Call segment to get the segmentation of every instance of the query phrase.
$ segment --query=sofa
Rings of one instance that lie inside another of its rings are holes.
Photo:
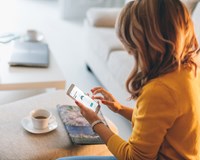
[[[123,104],[131,106],[134,106],[135,101],[129,101],[126,99],[130,96],[125,87],[125,83],[128,76],[130,72],[134,66],[134,60],[131,56],[127,54],[117,37],[114,28],[116,19],[120,11],[120,8],[92,8],[87,11],[86,18],[84,22],[84,40],[85,38],[84,48],[86,55],[85,61],[87,66],[87,69],[93,73],[104,87],[109,91]],[[183,0],[192,16],[199,43],[200,41],[200,21],[198,16],[200,15],[200,5],[199,0]],[[130,124],[125,120],[121,117],[113,114],[111,119],[118,127],[120,135],[124,138],[127,139],[130,134],[131,130]],[[125,128],[126,132],[123,132]]]

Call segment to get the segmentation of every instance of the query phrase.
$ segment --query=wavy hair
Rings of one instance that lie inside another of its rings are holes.
[[[195,36],[193,24],[188,11],[185,5],[179,0],[135,0],[127,3],[120,13],[116,24],[116,28],[117,34],[119,38],[123,44],[128,53],[134,56],[135,61],[136,65],[134,67],[127,80],[126,85],[127,90],[131,93],[133,99],[137,99],[141,92],[142,87],[148,82],[153,79],[159,76],[173,71],[179,68],[182,64],[186,65],[190,67],[195,66],[195,70],[197,66],[193,58],[197,53],[198,47],[198,43]]]

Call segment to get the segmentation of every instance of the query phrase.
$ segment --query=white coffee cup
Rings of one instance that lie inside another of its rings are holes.
[[[36,129],[43,130],[41,129],[46,129],[48,126],[50,120],[52,116],[51,112],[47,111],[49,110],[43,109],[36,109],[32,111],[31,110],[30,116],[31,114],[32,123],[34,128]]]
[[[26,34],[24,38],[25,41],[35,42],[39,42],[43,40],[44,39],[44,35],[41,33],[35,30],[27,30]]]

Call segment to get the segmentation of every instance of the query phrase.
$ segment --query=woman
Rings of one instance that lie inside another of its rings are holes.
[[[99,134],[106,144],[109,150],[113,153],[114,157],[97,157],[101,159],[142,160],[153,160],[157,159],[162,160],[170,159],[177,160],[185,159],[196,160],[200,158],[200,78],[198,48],[198,44],[195,36],[192,22],[189,14],[185,6],[178,0],[136,0],[128,3],[121,12],[116,26],[118,36],[129,54],[134,56],[136,63],[135,67],[129,77],[126,86],[131,95],[131,98],[138,101],[134,109],[122,105],[107,91],[100,87],[92,89],[93,99],[99,99],[113,111],[125,117],[133,123],[133,131],[128,142],[122,139],[103,124],[97,114],[76,101],[76,104],[80,107],[82,115],[92,124],[95,132]],[[87,159],[92,158],[97,159],[94,157],[84,157]],[[79,157],[73,157],[75,160]]]

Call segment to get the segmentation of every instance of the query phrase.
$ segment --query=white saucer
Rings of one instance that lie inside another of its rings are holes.
[[[32,133],[37,134],[47,133],[51,131],[52,131],[57,128],[58,124],[57,125],[56,118],[54,116],[52,117],[53,121],[50,123],[49,124],[48,128],[47,128],[40,130],[34,128],[32,122],[31,117],[29,116],[25,117],[24,117],[21,122],[22,125],[24,129]]]

